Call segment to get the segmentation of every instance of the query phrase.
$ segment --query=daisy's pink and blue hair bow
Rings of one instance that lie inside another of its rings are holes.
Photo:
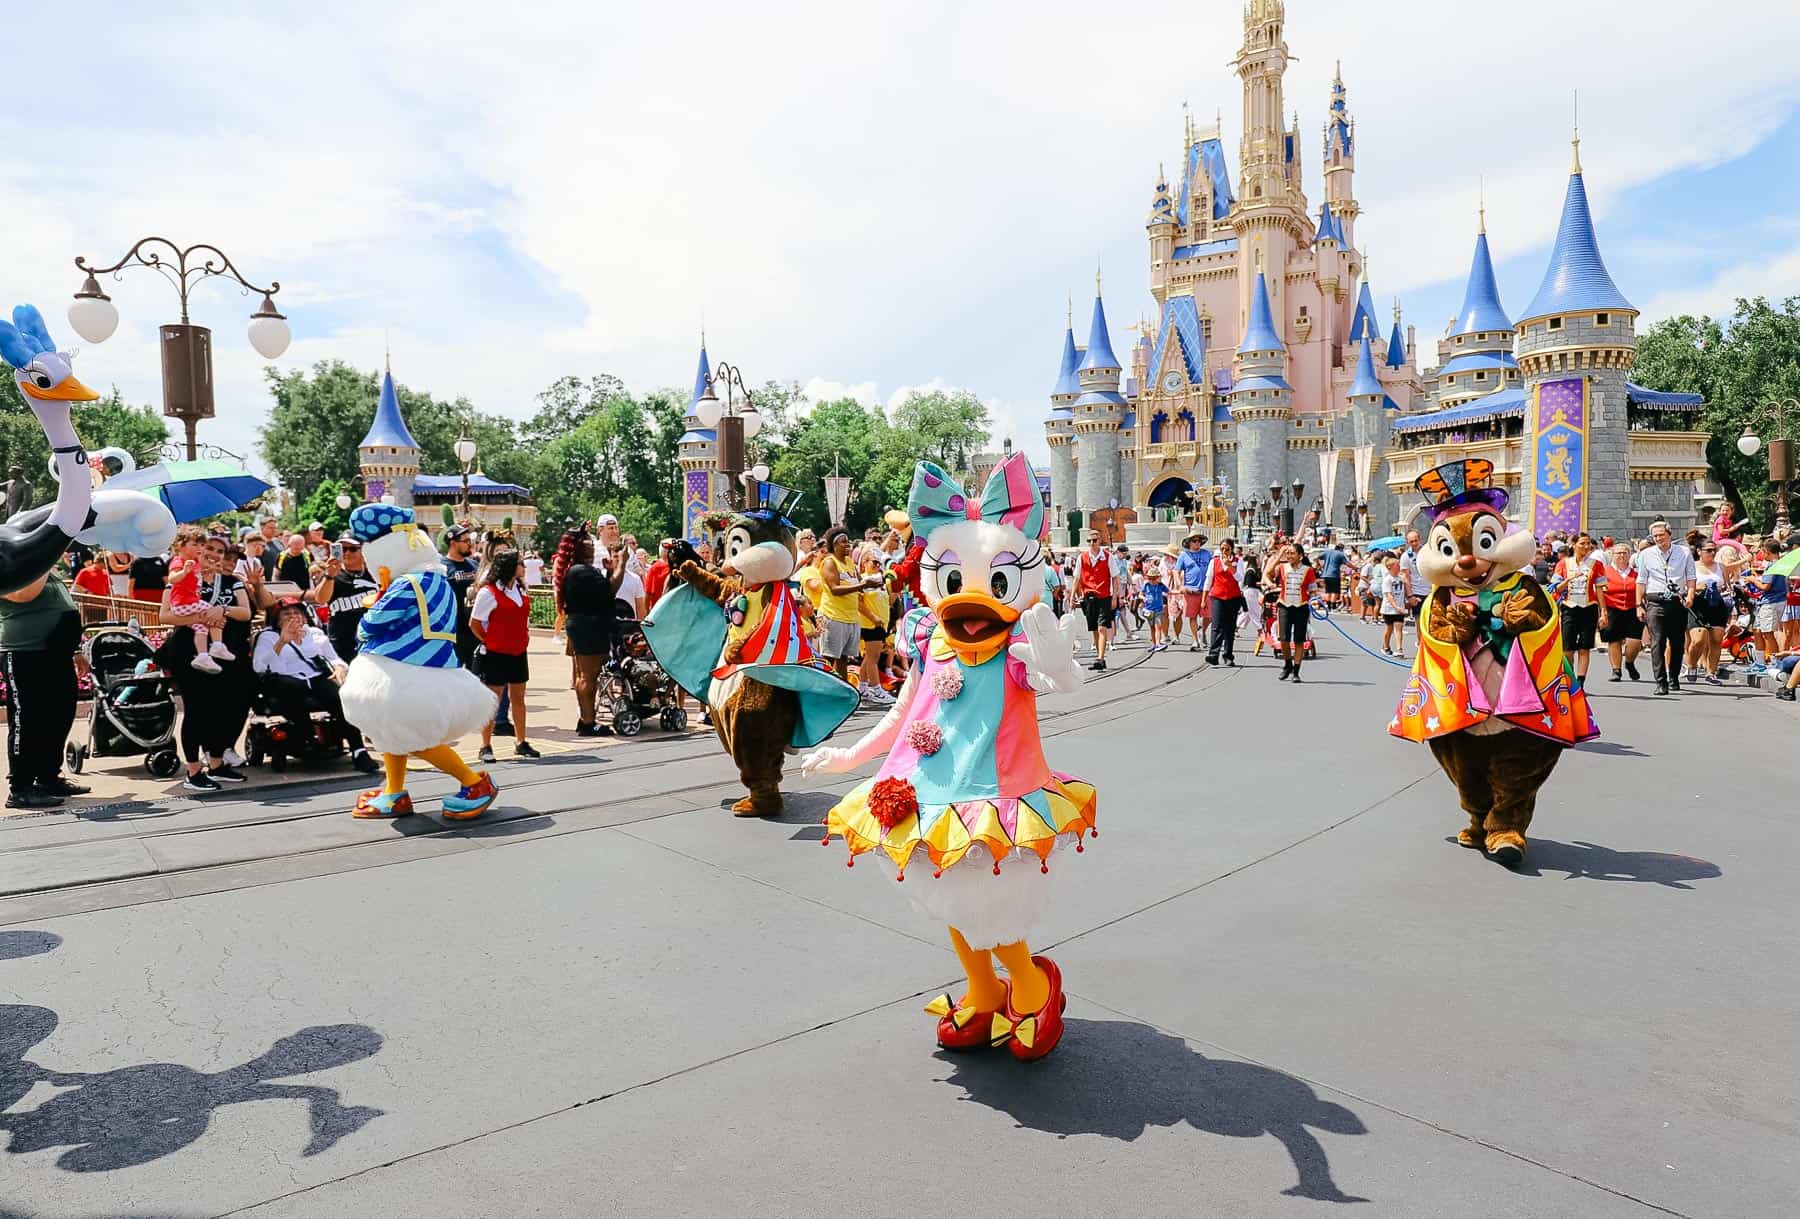
[[[978,501],[971,499],[957,481],[934,462],[918,462],[906,507],[916,536],[926,539],[936,527],[958,521],[977,520],[1012,526],[1034,540],[1041,538],[1045,522],[1045,512],[1034,472],[1023,454],[1014,452],[993,470]]]

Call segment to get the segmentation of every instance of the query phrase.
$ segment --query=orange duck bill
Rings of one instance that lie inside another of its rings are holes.
[[[942,598],[933,607],[947,639],[955,648],[972,649],[990,645],[1007,637],[1019,617],[1019,612],[985,593],[965,591]]]

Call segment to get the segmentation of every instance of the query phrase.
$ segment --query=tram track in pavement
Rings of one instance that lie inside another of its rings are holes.
[[[567,814],[615,809],[648,798],[640,793],[609,801],[586,801],[515,811],[511,815],[469,823],[445,823],[429,816],[417,818],[414,832],[266,854],[24,890],[0,897],[0,926],[13,921],[7,908],[23,899],[83,889],[100,889],[163,877],[240,869],[300,856],[339,857],[344,865],[321,870],[327,872],[348,871],[382,864],[352,862],[359,851],[414,840],[485,837],[484,830],[503,825],[518,826]],[[622,765],[607,763],[506,783],[501,790],[510,795],[591,779],[609,778],[719,756],[716,739],[709,735],[654,748],[658,755]],[[1095,721],[1094,714],[1130,701],[1151,697],[1196,678],[1213,677],[1202,689],[1219,684],[1238,670],[1195,665],[1148,685],[1041,717],[1041,735],[1049,739],[1078,731]],[[565,832],[640,824],[705,808],[708,793],[728,794],[740,788],[735,776],[658,789],[655,794],[662,807],[641,816],[570,826]],[[345,818],[345,810],[336,807],[273,817],[249,817],[199,825],[149,829],[139,834],[111,837],[149,841],[267,827],[272,828]],[[1083,689],[1146,664],[1152,654],[1146,652],[1126,664],[1090,676]],[[18,855],[83,845],[67,840],[15,848]],[[141,896],[93,907],[137,904],[166,898]],[[523,833],[516,839],[498,839],[493,845],[527,840]],[[798,778],[798,761],[783,773]],[[699,748],[679,748],[691,742]]]

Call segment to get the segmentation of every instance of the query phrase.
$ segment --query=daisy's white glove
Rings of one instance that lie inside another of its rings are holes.
[[[857,764],[853,750],[833,747],[822,747],[806,755],[801,761],[801,774],[807,776],[822,773],[834,774],[846,772],[855,768]]]
[[[1029,686],[1038,693],[1070,693],[1080,688],[1082,679],[1074,659],[1076,615],[1066,615],[1059,621],[1049,606],[1040,602],[1027,609],[1021,618],[1025,638],[1009,647],[1009,655],[1024,666]]]

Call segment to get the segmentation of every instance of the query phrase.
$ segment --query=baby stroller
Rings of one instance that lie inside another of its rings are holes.
[[[657,662],[643,633],[640,623],[633,619],[620,619],[616,626],[617,634],[613,660],[607,665],[602,692],[611,712],[613,729],[621,737],[631,737],[639,733],[646,718],[654,713],[663,731],[685,732],[688,720],[687,712],[679,706],[681,694],[678,684]]]
[[[82,645],[93,683],[87,744],[68,743],[64,757],[71,772],[80,773],[88,757],[116,757],[144,750],[144,765],[151,775],[162,780],[174,777],[182,767],[172,743],[177,715],[170,677],[157,668],[152,647],[136,628],[114,623],[90,629]]]

